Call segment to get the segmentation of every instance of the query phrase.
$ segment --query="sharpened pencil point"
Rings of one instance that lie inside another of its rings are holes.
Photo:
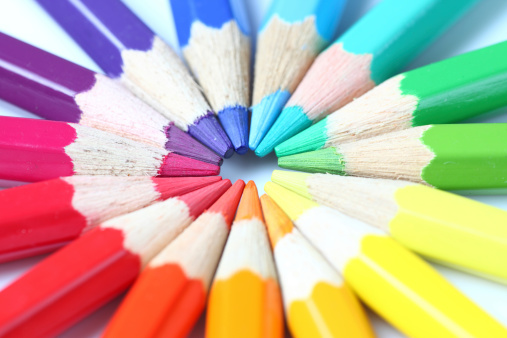
[[[234,107],[228,107],[218,112],[218,117],[230,140],[236,152],[241,155],[245,154],[248,150],[248,109],[240,106]]]
[[[233,155],[234,151],[232,144],[215,115],[211,112],[196,121],[191,125],[190,125],[188,130],[189,134],[214,151],[219,155],[225,158],[229,158]]]
[[[219,156],[193,138],[188,134],[184,132],[171,123],[166,130],[167,140],[165,148],[177,154],[201,161],[219,166],[223,163],[223,159]]]
[[[160,192],[161,200],[165,200],[171,197],[178,196],[205,187],[214,183],[222,180],[221,176],[212,176],[208,177],[172,177],[166,178],[156,177],[152,178],[152,181],[156,187],[157,192]]]
[[[177,198],[185,202],[189,209],[189,214],[195,218],[196,218],[204,212],[204,210],[210,206],[232,186],[231,181],[227,179],[214,183],[208,186],[192,192],[186,194]]]
[[[328,173],[342,175],[345,173],[345,163],[342,154],[339,153],[335,147],[325,148],[325,149],[282,157],[278,158],[278,165],[283,168],[296,170],[305,172],[318,173]]]
[[[236,214],[235,222],[242,220],[246,220],[255,218],[262,221],[263,219],[262,211],[258,195],[258,191],[254,181],[249,181],[245,188],[241,201]]]
[[[276,146],[305,129],[311,126],[312,122],[303,111],[301,107],[290,107],[282,110],[282,112],[257,148],[255,152],[258,157],[263,157],[269,154]]]
[[[242,195],[246,183],[242,180],[237,180],[232,187],[219,198],[207,211],[212,212],[221,213],[223,216],[227,225],[230,227],[236,213],[237,207]]]
[[[296,172],[278,170],[274,170],[272,174],[271,179],[274,183],[278,184],[288,189],[297,193],[305,198],[312,199],[312,196],[308,193],[308,189],[306,184],[306,180],[311,174]]]
[[[159,171],[158,175],[161,176],[212,176],[220,174],[220,167],[212,164],[203,162],[173,153],[169,153],[169,154],[165,156],[163,163]]]
[[[292,221],[296,221],[303,213],[312,208],[320,206],[318,204],[295,193],[279,185],[272,182],[266,182],[264,189],[270,198],[271,197],[282,210],[290,217]]]
[[[269,237],[273,251],[278,241],[283,238],[286,234],[291,233],[294,227],[292,222],[285,212],[266,194],[265,194],[260,197],[263,212],[265,217],[265,221],[269,236]]]
[[[290,92],[278,90],[276,92],[264,97],[259,104],[252,107],[252,116],[249,140],[249,145],[250,149],[255,151],[268,131],[275,121],[283,107],[290,97]]]
[[[322,149],[325,145],[327,140],[327,117],[321,121],[313,125],[292,137],[286,140],[275,147],[276,156],[280,157]]]

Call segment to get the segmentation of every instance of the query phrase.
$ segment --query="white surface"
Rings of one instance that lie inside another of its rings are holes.
[[[408,69],[420,66],[507,39],[507,0],[483,0],[477,6],[410,65]],[[33,0],[0,0],[0,31],[30,43],[95,71],[100,71],[96,64],[44,13]],[[436,265],[437,269],[457,287],[475,301],[497,319],[507,326],[507,287]],[[235,155],[224,163],[221,175],[233,181],[240,178],[246,181],[253,179],[263,194],[263,184],[268,181],[272,170],[276,168],[276,158],[272,155],[261,160],[251,153],[243,156]],[[176,37],[167,0],[123,0],[126,4],[145,20],[152,29],[173,46],[177,46]],[[98,336],[120,301],[115,300],[63,334],[64,337],[93,337]],[[338,32],[341,33],[380,0],[349,0]],[[43,258],[37,257],[0,265],[0,289]],[[254,32],[257,28],[270,0],[246,0]],[[401,337],[403,336],[377,316],[371,315],[378,337]],[[473,198],[507,210],[507,196],[479,196]],[[0,101],[0,115],[23,116],[32,116],[22,110]],[[497,117],[477,119],[478,122],[507,122],[507,117],[503,115]],[[191,336],[202,336],[204,321],[201,319]]]

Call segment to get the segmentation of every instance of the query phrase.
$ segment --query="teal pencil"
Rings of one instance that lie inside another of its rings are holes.
[[[384,0],[370,11],[338,39],[319,56],[299,85],[272,127],[256,150],[257,156],[264,156],[271,152],[274,147],[305,129],[315,122],[346,104],[397,73],[455,22],[478,1],[474,0]]]

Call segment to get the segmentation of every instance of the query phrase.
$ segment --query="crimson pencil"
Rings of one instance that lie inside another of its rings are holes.
[[[218,181],[221,177],[177,178],[80,176],[75,176],[50,180],[0,191],[0,259],[0,263],[53,251],[70,242],[102,222],[117,216],[131,212],[157,202],[193,191]]]
[[[33,182],[65,176],[80,175],[144,176],[201,176],[216,175],[220,172],[218,166],[188,158],[163,149],[154,147],[99,130],[75,124],[51,121],[1,116],[0,121],[0,179],[27,182]]]
[[[123,85],[104,75],[99,74],[4,34],[0,33],[0,98],[46,119],[74,123],[96,128],[157,147],[164,148],[177,154],[214,164],[221,165],[222,159],[207,148],[179,129],[170,121],[141,100],[130,93]]]
[[[185,337],[198,319],[205,305],[208,289],[210,285],[223,248],[238,204],[245,185],[242,180],[238,180],[212,207],[205,212],[193,223],[175,240],[164,249],[151,261],[136,282],[110,323],[104,334],[104,338],[120,337],[124,338],[155,337]]]
[[[0,337],[43,337],[54,336],[110,300],[127,288],[139,274],[143,266],[148,262],[163,248],[176,237],[199,215],[231,186],[230,180],[224,180],[190,193],[163,201],[125,215],[108,220],[41,262],[0,293]]]

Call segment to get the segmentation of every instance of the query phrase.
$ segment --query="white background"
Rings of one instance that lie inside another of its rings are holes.
[[[507,39],[507,0],[482,0],[476,7],[406,68],[411,69],[492,44]],[[98,72],[99,68],[38,6],[33,0],[0,0],[0,31],[32,44]],[[436,265],[434,266],[457,287],[480,305],[507,327],[507,287]],[[255,180],[262,194],[264,182],[268,181],[272,170],[276,168],[276,160],[273,155],[260,159],[250,153],[243,156],[236,155],[224,162],[221,175],[234,181],[240,178],[246,181]],[[174,47],[178,45],[167,0],[123,0],[133,10],[159,35]],[[119,303],[118,298],[64,333],[63,337],[89,337],[98,336]],[[342,32],[380,0],[349,0],[337,34]],[[2,288],[42,258],[37,257],[0,265],[0,288]],[[248,7],[252,28],[255,32],[271,0],[245,0]],[[404,337],[378,317],[371,315],[378,337]],[[507,210],[507,196],[478,196],[473,198]],[[31,115],[7,103],[0,101],[0,115],[27,116]],[[506,113],[495,117],[477,119],[476,122],[507,122]],[[191,336],[202,336],[203,322],[201,319]]]

